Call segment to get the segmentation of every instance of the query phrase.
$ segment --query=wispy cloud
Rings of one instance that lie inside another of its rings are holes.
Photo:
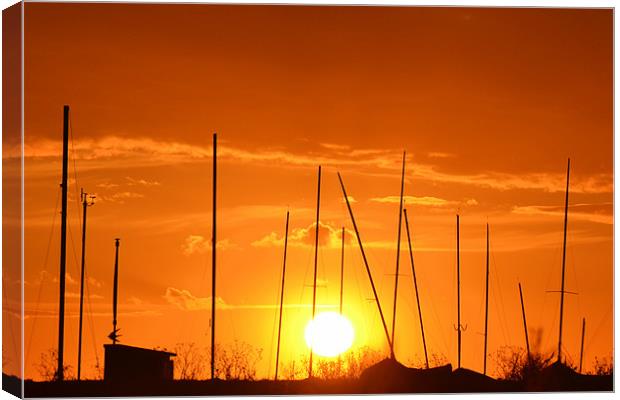
[[[328,223],[319,222],[319,244],[324,247],[331,248],[340,248],[342,244],[342,228],[336,227]],[[288,245],[295,247],[310,247],[314,246],[315,236],[315,231],[316,223],[313,223],[307,227],[299,228],[294,228],[288,236]],[[280,247],[284,245],[284,236],[281,236],[274,232],[272,232],[262,238],[251,243],[253,247]],[[351,244],[354,237],[353,231],[345,229],[345,240],[346,244]]]
[[[67,298],[75,298],[79,299],[80,297],[80,293],[78,292],[65,292],[66,299]],[[90,294],[88,297],[92,299],[103,299],[103,296],[96,294]]]
[[[603,203],[599,204],[579,204],[569,205],[569,218],[610,225],[613,224],[613,203]],[[532,216],[546,216],[558,218],[564,215],[564,210],[562,206],[545,206],[533,205],[529,206],[514,206],[511,213]]]
[[[129,176],[125,177],[128,186],[160,186],[161,184],[160,182],[156,181],[150,181],[143,179],[136,179]]]
[[[357,203],[357,200],[352,196],[347,196],[347,199],[343,198],[342,197],[341,202],[346,203],[346,200],[348,200],[350,204],[351,204]]]
[[[198,297],[193,295],[189,290],[181,289],[177,289],[172,287],[168,287],[165,292],[164,297],[166,301],[182,310],[202,310],[211,309],[212,297]],[[216,308],[223,309],[227,308],[227,305],[221,297],[216,297]]]
[[[346,145],[335,144],[331,143],[321,143],[320,145],[325,148],[330,150],[339,151],[348,151],[350,148],[350,146]]]
[[[88,277],[87,282],[88,280],[88,284],[96,288],[101,288],[103,285],[104,284],[100,281],[92,277]]]
[[[440,152],[430,152],[427,154],[429,158],[450,158],[455,157],[455,155],[450,153]]]
[[[295,153],[280,149],[266,148],[258,148],[247,150],[227,145],[220,146],[219,156],[222,161],[268,165],[277,164],[287,166],[314,168],[319,165],[341,169],[354,169],[359,173],[390,173],[397,177],[400,169],[401,155],[400,150],[388,149],[353,149],[345,145],[322,143],[323,152],[310,151]],[[83,161],[82,169],[95,168],[110,168],[110,160],[115,160],[111,167],[122,168],[153,165],[166,165],[210,160],[212,153],[211,146],[169,141],[161,141],[148,138],[131,138],[115,136],[109,136],[97,139],[84,139],[74,145],[76,159]],[[489,171],[471,174],[450,173],[443,171],[435,165],[415,163],[407,178],[419,179],[434,182],[450,183],[483,187],[499,190],[539,190],[549,192],[564,192],[565,178],[564,173],[510,173]],[[575,193],[613,193],[613,173],[601,173],[586,176],[575,176],[571,185],[571,191]],[[27,141],[24,155],[29,158],[42,160],[60,156],[61,142],[44,139]],[[14,157],[19,155],[19,148],[6,148],[3,157]],[[433,152],[434,158],[446,158],[447,153]],[[40,166],[39,173],[49,173],[50,169],[46,166]],[[35,173],[37,169],[34,164],[31,168],[31,173]]]
[[[440,172],[436,167],[417,163],[412,172],[413,177],[435,182],[451,183],[489,188],[502,191],[511,190],[538,190],[548,192],[563,192],[565,188],[565,175],[561,173],[538,173],[518,174],[491,172],[463,175]],[[602,173],[573,179],[570,189],[572,193],[613,193],[613,175]]]
[[[474,199],[466,199],[462,201],[457,201],[428,196],[419,197],[413,196],[404,196],[403,199],[405,205],[413,205],[435,207],[466,205],[473,206],[477,205],[479,203]],[[400,202],[400,196],[386,196],[383,197],[370,198],[370,202],[397,204]]]
[[[211,240],[206,239],[203,235],[190,235],[185,238],[185,242],[181,245],[181,249],[184,255],[188,256],[194,254],[203,254],[210,250],[212,246],[211,244]],[[225,250],[236,247],[233,243],[231,243],[229,239],[224,239],[217,242],[217,248],[220,249]]]
[[[103,201],[108,202],[114,203],[123,204],[128,200],[135,199],[140,199],[145,197],[143,194],[135,192],[127,191],[121,191],[123,192],[118,192],[110,194],[103,195],[99,195],[96,197]]]
[[[190,311],[211,310],[212,297],[199,297],[194,295],[188,290],[168,287],[163,297],[168,303],[183,311]],[[229,304],[220,297],[216,297],[216,308],[220,310],[247,310],[274,309],[279,307],[279,304]],[[310,308],[313,304],[297,303],[283,305],[284,308]],[[337,305],[325,304],[318,304],[317,308],[334,308],[338,307]]]

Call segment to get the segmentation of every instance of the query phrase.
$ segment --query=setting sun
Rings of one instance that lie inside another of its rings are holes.
[[[344,352],[349,349],[353,342],[354,336],[354,330],[352,324],[347,318],[336,312],[325,312],[319,314],[312,320],[307,325],[305,329],[305,339],[308,346],[318,355],[326,357],[334,357]]]

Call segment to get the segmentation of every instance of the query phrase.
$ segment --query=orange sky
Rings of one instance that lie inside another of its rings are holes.
[[[315,210],[317,165],[324,166],[321,217],[325,225],[320,249],[318,302],[324,306],[338,305],[340,238],[334,233],[342,226],[352,229],[335,173],[340,170],[348,190],[389,326],[391,315],[398,206],[390,197],[398,195],[401,151],[408,150],[405,186],[429,350],[456,364],[455,212],[461,210],[462,273],[463,367],[482,370],[485,222],[491,225],[491,284],[489,350],[492,354],[502,345],[524,346],[517,282],[523,283],[531,340],[539,330],[541,350],[556,350],[560,296],[546,291],[559,289],[566,157],[572,160],[566,287],[580,294],[566,296],[564,345],[568,358],[578,363],[581,317],[587,318],[585,367],[590,368],[595,357],[609,357],[613,347],[613,257],[612,10],[155,5],[69,4],[28,3],[25,7],[25,215],[26,377],[38,378],[36,365],[42,352],[57,345],[58,218],[48,246],[60,180],[62,104],[70,104],[73,139],[70,184],[66,351],[66,362],[75,366],[76,352],[79,234],[76,194],[80,187],[97,195],[97,204],[89,209],[87,259],[92,317],[85,322],[84,375],[94,375],[95,351],[103,359],[102,347],[110,330],[114,237],[121,237],[119,324],[124,344],[173,348],[177,342],[209,343],[211,192],[211,133],[217,131],[220,139],[218,295],[221,299],[216,339],[226,344],[238,339],[264,349],[258,376],[273,374],[274,330],[286,209],[291,210],[291,234],[283,340],[283,365],[307,353],[301,331],[310,314],[312,271],[312,226]],[[377,313],[356,242],[351,239],[346,249],[345,309],[356,329],[355,346],[369,345],[385,351],[385,340]],[[403,241],[396,341],[397,358],[412,366],[422,354],[408,255]]]

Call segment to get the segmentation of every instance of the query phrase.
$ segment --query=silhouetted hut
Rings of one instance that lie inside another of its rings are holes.
[[[152,383],[164,381],[169,381],[173,379],[173,360],[170,358],[177,355],[170,352],[136,347],[118,344],[104,344],[105,352],[104,380],[108,382],[131,382]]]

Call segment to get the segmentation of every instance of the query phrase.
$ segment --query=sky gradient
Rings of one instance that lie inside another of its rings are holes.
[[[91,316],[85,321],[84,375],[94,376],[95,348],[101,362],[111,323],[114,238],[121,237],[119,319],[123,344],[172,349],[176,343],[193,342],[202,347],[209,344],[211,195],[211,134],[218,131],[219,147],[218,239],[218,342],[244,341],[264,350],[258,376],[272,375],[275,356],[275,328],[286,210],[291,213],[282,352],[283,364],[307,354],[302,330],[310,315],[317,166],[323,165],[318,303],[331,311],[338,305],[340,228],[347,228],[344,311],[356,329],[355,347],[367,345],[386,352],[386,344],[366,274],[335,172],[343,175],[389,326],[391,319],[402,151],[407,150],[405,192],[429,350],[456,365],[456,297],[455,214],[461,214],[461,264],[464,367],[482,370],[484,317],[485,223],[491,226],[489,353],[504,345],[524,346],[517,282],[523,285],[531,341],[545,352],[556,351],[559,310],[559,291],[561,270],[563,209],[567,157],[572,161],[566,273],[566,296],[564,344],[568,359],[578,364],[581,318],[588,319],[584,367],[589,370],[595,357],[609,357],[613,348],[613,176],[612,10],[157,5],[67,4],[26,3],[25,8],[25,211],[26,377],[38,378],[37,365],[41,353],[56,346],[58,284],[60,161],[63,104],[71,105],[70,180],[66,344],[66,362],[76,366],[79,259],[79,188],[97,195],[96,205],[89,208],[87,256]],[[414,365],[423,357],[408,252],[403,231],[395,355],[405,364]]]

